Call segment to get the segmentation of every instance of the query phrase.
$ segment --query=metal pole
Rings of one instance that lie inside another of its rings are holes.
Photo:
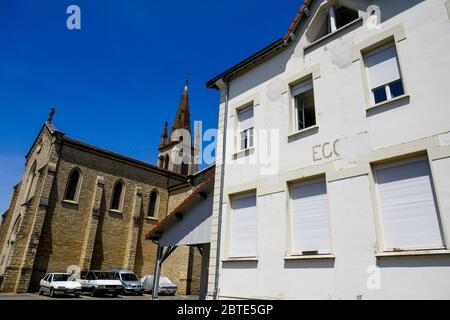
[[[152,300],[158,300],[159,298],[158,293],[159,295],[159,287],[161,268],[161,264],[163,253],[163,251],[164,247],[163,247],[158,244],[157,250],[156,261],[154,276],[153,281],[152,296]]]

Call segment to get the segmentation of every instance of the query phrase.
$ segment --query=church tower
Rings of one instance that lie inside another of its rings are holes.
[[[168,124],[166,121],[161,137],[161,141],[159,146],[158,167],[184,175],[189,175],[193,174],[197,171],[198,167],[195,160],[196,150],[198,150],[200,146],[193,146],[190,118],[189,97],[189,82],[186,78],[185,85],[174,121],[172,125],[170,136],[168,134]],[[196,144],[201,142],[195,139]]]

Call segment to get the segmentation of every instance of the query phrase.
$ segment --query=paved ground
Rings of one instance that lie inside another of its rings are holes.
[[[56,298],[52,298],[47,295],[41,296],[37,294],[26,293],[28,294],[0,294],[0,300],[50,300],[58,299],[65,300],[115,300],[119,301],[128,300],[151,300],[151,295],[137,296],[120,296],[116,298],[112,298],[111,296],[97,297],[92,297],[89,295],[81,295],[78,299],[71,296],[59,296]],[[161,296],[159,300],[199,300],[198,296]]]

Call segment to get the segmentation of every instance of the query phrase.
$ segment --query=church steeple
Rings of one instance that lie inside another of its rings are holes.
[[[185,85],[179,105],[177,113],[175,119],[173,123],[171,134],[176,130],[179,129],[185,129],[191,132],[190,123],[190,114],[189,101],[188,88],[189,84],[189,80],[186,76]]]

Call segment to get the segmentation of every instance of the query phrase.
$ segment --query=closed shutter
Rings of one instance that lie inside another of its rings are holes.
[[[293,253],[298,254],[317,251],[321,254],[331,253],[328,201],[325,180],[318,182],[302,184],[292,186],[291,191],[292,202],[291,203],[292,209]]]
[[[443,248],[443,242],[440,227],[437,208],[432,187],[432,179],[429,165],[427,160],[417,160],[419,161],[384,168],[382,167],[376,168],[380,207],[384,230],[384,246],[386,250],[390,250],[399,249],[403,250],[424,249],[439,249]]]
[[[309,81],[304,82],[292,88],[292,97],[295,97],[304,93],[308,91],[313,89],[313,83],[310,79]]]
[[[243,197],[236,198],[232,200],[231,235],[230,257],[256,257],[257,229],[256,194],[254,194]]]
[[[369,74],[370,84],[371,89],[373,89],[381,87],[401,79],[400,71],[398,63],[397,53],[395,44],[391,44],[379,50],[377,50],[373,53],[370,53],[365,56],[367,69]]]

